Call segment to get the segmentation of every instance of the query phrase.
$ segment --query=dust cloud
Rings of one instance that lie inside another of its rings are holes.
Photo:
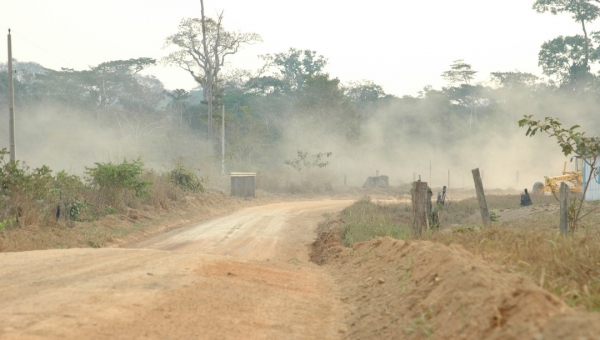
[[[159,171],[172,168],[176,161],[192,159],[196,165],[200,163],[198,159],[205,155],[207,148],[206,143],[187,129],[174,131],[173,127],[163,122],[160,127],[151,133],[136,136],[126,122],[122,122],[122,129],[114,126],[107,126],[106,121],[106,112],[98,113],[83,112],[54,103],[45,103],[37,106],[23,108],[15,107],[16,125],[15,129],[17,158],[32,169],[47,164],[54,172],[64,170],[70,174],[83,175],[86,167],[93,167],[95,162],[120,162],[124,159],[134,159],[141,157],[147,168],[151,168]],[[0,146],[8,148],[8,124],[0,124]],[[3,115],[8,123],[8,114]]]
[[[283,164],[284,160],[293,158],[297,150],[304,150],[312,154],[320,152],[332,152],[329,165],[321,174],[334,186],[344,184],[361,186],[367,177],[378,174],[389,176],[391,186],[403,185],[419,178],[434,187],[473,188],[471,169],[480,168],[485,188],[513,189],[520,191],[549,176],[561,174],[565,158],[555,140],[543,136],[525,137],[526,128],[518,128],[518,120],[524,115],[532,115],[538,119],[548,116],[557,117],[567,126],[579,124],[588,135],[599,135],[600,123],[596,118],[599,104],[590,96],[553,93],[527,99],[520,94],[514,98],[505,96],[501,99],[506,108],[502,115],[489,113],[487,105],[478,106],[477,123],[470,115],[449,113],[439,106],[427,110],[408,111],[402,101],[419,102],[420,98],[397,98],[384,105],[380,105],[361,117],[358,138],[350,138],[334,130],[331,124],[322,124],[303,112],[294,112],[281,122],[280,140],[270,145],[261,145],[243,162],[237,162],[228,156],[226,160],[226,171],[258,171],[262,173],[286,174],[283,180],[289,180],[295,171]],[[194,168],[209,174],[216,179],[220,174],[220,143],[214,142],[214,153],[210,155],[204,131],[179,126],[177,117],[163,117],[156,129],[138,134],[135,124],[120,119],[109,111],[84,112],[55,103],[45,102],[40,104],[16,109],[17,157],[32,168],[47,165],[54,171],[64,170],[82,176],[86,166],[93,166],[95,162],[120,162],[123,158],[132,159],[141,157],[147,167],[159,170],[171,169],[176,160],[185,160]],[[0,146],[8,146],[7,124],[0,124]],[[430,112],[431,116],[419,116],[414,112]],[[219,124],[215,126],[217,138],[220,138]]]
[[[564,162],[567,161],[567,170],[574,169],[574,163],[564,156],[555,140],[541,133],[533,137],[526,136],[526,127],[518,127],[518,120],[525,115],[533,115],[537,120],[549,116],[561,119],[566,128],[579,123],[588,134],[598,134],[599,124],[593,116],[598,104],[589,100],[583,100],[565,95],[546,95],[535,100],[523,99],[521,93],[516,98],[504,97],[504,103],[513,103],[511,110],[500,116],[487,113],[484,106],[479,108],[477,123],[474,117],[470,127],[468,115],[458,116],[445,113],[438,117],[424,119],[422,123],[408,122],[414,118],[411,112],[405,112],[394,103],[379,108],[369,114],[369,119],[362,121],[360,142],[351,142],[335,133],[307,123],[300,128],[286,132],[288,155],[295,149],[306,149],[314,152],[329,151],[333,152],[329,171],[335,174],[336,183],[341,184],[345,175],[348,185],[361,186],[368,176],[389,175],[391,185],[403,185],[419,178],[429,183],[434,188],[470,188],[474,187],[471,170],[479,167],[485,188],[516,190],[530,189],[535,182],[543,181],[544,176],[554,176],[562,174]],[[419,130],[414,129],[415,125],[420,126]]]

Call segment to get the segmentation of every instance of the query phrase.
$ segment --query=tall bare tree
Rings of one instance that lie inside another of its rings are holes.
[[[260,35],[253,33],[247,33],[227,31],[222,26],[223,12],[219,13],[215,20],[205,16],[203,0],[201,0],[201,18],[183,18],[179,25],[178,32],[166,38],[165,47],[176,47],[177,49],[161,60],[166,64],[180,67],[190,74],[202,87],[204,99],[208,106],[208,139],[212,146],[213,135],[212,126],[213,107],[215,96],[215,89],[221,71],[225,64],[226,58],[238,52],[243,45],[247,45],[262,41]]]

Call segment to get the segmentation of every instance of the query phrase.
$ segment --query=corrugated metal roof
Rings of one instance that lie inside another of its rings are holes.
[[[232,177],[255,177],[256,175],[256,173],[244,172],[231,172],[230,175]]]

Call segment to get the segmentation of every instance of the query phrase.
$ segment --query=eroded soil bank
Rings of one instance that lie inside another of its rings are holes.
[[[323,265],[335,278],[340,287],[342,299],[347,305],[346,323],[349,339],[399,338],[420,339],[600,339],[600,314],[576,312],[555,296],[540,288],[531,280],[521,275],[506,272],[503,268],[488,263],[470,253],[460,246],[447,246],[426,241],[405,241],[388,238],[379,238],[369,242],[359,243],[352,248],[343,248],[340,237],[340,229],[344,222],[338,217],[333,217],[319,227],[319,235],[311,253],[312,260]]]

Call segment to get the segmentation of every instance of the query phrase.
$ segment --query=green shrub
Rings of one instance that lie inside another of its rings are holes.
[[[183,164],[179,163],[174,170],[169,171],[169,177],[172,182],[183,190],[191,192],[205,192],[205,185],[209,180],[205,177],[199,178],[193,171],[186,168]]]
[[[82,216],[83,216],[85,211],[87,207],[85,203],[83,202],[78,201],[74,201],[65,204],[66,216],[69,219],[75,221],[79,221],[83,220]]]
[[[53,180],[50,168],[44,165],[44,166],[32,170],[27,166],[16,161],[5,160],[5,156],[9,153],[5,147],[0,152],[0,186],[1,194],[12,198],[16,195],[21,195],[34,200],[39,200],[48,196],[50,184]]]
[[[151,182],[142,180],[141,176],[143,172],[143,162],[139,158],[133,161],[123,160],[122,164],[104,163],[95,162],[96,167],[90,168],[86,167],[86,173],[89,177],[87,179],[90,185],[100,191],[100,194],[108,204],[114,207],[122,206],[123,202],[132,195],[137,198],[144,197],[147,193],[147,189]]]
[[[48,220],[51,214],[48,207],[56,202],[56,195],[52,190],[52,184],[54,180],[51,174],[51,170],[46,165],[32,170],[26,165],[18,161],[5,160],[9,153],[5,148],[0,151],[0,197],[5,198],[0,201],[0,220],[9,220],[18,216],[18,225],[26,225],[42,220]]]

